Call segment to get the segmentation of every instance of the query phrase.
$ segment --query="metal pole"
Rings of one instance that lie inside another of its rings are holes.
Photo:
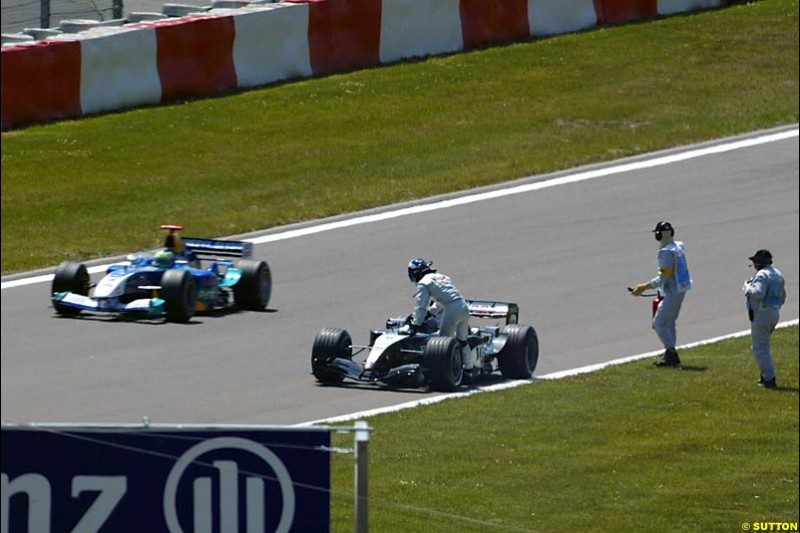
[[[40,24],[41,28],[50,28],[50,0],[40,0]]]
[[[355,434],[355,533],[368,533],[368,445],[369,435],[368,426],[365,421],[356,421],[354,425],[356,429]]]
[[[113,15],[112,15],[114,19],[119,19],[123,18],[123,0],[113,0],[112,4],[113,8]]]

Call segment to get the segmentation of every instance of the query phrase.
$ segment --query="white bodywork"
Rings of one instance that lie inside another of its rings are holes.
[[[85,309],[101,311],[105,310],[122,311],[148,311],[152,304],[152,298],[142,298],[122,305],[115,299],[125,294],[126,284],[129,278],[139,272],[129,272],[122,270],[110,272],[100,280],[94,288],[92,297],[69,292],[60,302],[77,305]],[[124,264],[129,267],[129,262]],[[155,290],[159,287],[151,287]]]
[[[370,351],[365,364],[365,370],[371,370],[387,348],[388,348],[397,342],[407,338],[407,335],[403,335],[394,333],[386,333],[379,336],[375,341]]]
[[[122,296],[125,290],[125,285],[128,279],[134,273],[130,273],[114,271],[103,277],[94,288],[94,298],[106,298]]]

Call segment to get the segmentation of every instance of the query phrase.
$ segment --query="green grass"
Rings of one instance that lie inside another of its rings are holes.
[[[497,393],[477,395],[367,419],[373,430],[369,446],[370,532],[426,531],[444,533],[526,530],[553,533],[595,532],[740,531],[742,522],[798,522],[798,327],[777,330],[772,339],[779,389],[772,392],[755,386],[759,373],[749,347],[750,336],[683,351],[684,369],[656,369],[648,359],[566,379],[542,382]],[[353,457],[335,454],[332,465],[332,532],[353,531]],[[352,446],[352,436],[335,436],[334,445]]]
[[[185,224],[188,234],[208,237],[234,234],[433,195],[798,121],[798,0],[765,0],[721,10],[603,29],[289,83],[221,97],[30,127],[2,134],[2,270],[3,274],[155,247],[162,237],[156,226],[165,222]]]

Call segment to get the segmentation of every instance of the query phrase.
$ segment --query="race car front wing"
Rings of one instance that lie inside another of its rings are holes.
[[[116,299],[97,299],[82,295],[70,292],[61,292],[53,294],[52,299],[53,305],[73,308],[83,311],[102,313],[134,313],[145,314],[149,316],[163,316],[166,314],[165,307],[165,301],[160,298],[146,298],[134,300],[127,303],[123,303]]]

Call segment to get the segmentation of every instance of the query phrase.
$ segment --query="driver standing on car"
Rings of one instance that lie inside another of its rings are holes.
[[[462,359],[466,376],[471,376],[475,365],[467,340],[469,332],[469,312],[467,304],[448,276],[442,274],[431,268],[432,263],[421,257],[410,260],[408,266],[408,276],[410,281],[416,284],[415,305],[414,311],[409,318],[409,328],[413,333],[421,330],[427,314],[431,312],[441,315],[439,330],[439,336],[451,336],[455,335],[462,349]],[[432,300],[434,305],[428,308]]]

